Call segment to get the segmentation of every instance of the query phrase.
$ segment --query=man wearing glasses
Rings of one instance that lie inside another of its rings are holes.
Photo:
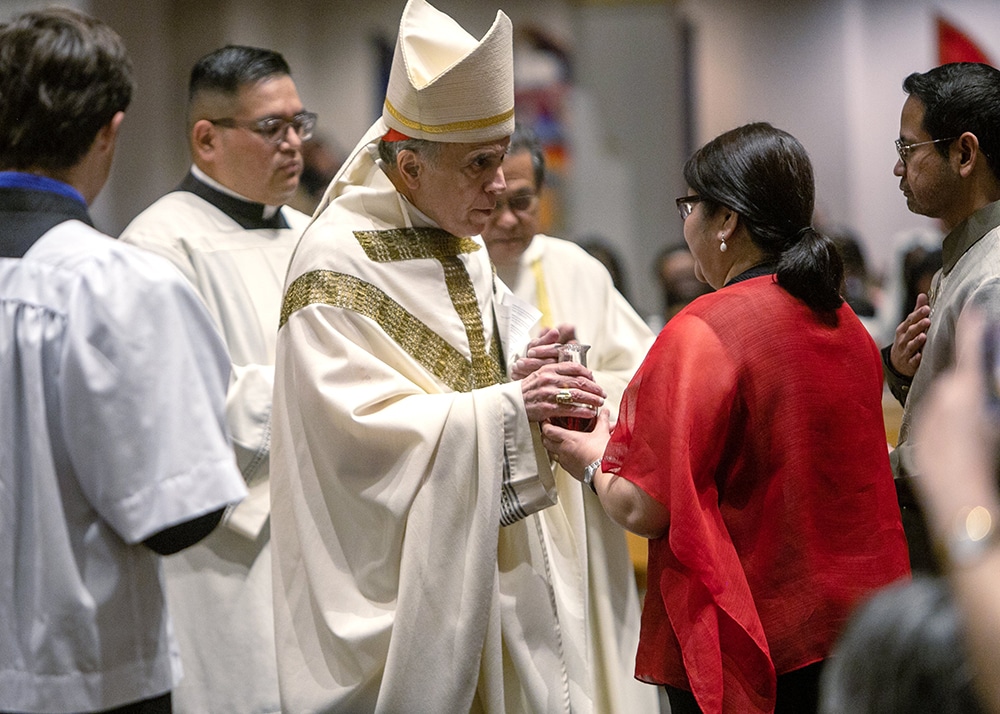
[[[176,712],[276,712],[280,710],[274,648],[269,526],[269,470],[271,394],[274,378],[275,339],[285,271],[296,242],[309,218],[283,204],[295,193],[303,167],[302,144],[311,137],[317,116],[304,110],[285,59],[271,50],[229,45],[200,59],[192,69],[189,87],[188,127],[193,166],[178,188],[151,205],[127,227],[120,238],[164,256],[176,265],[196,288],[212,314],[228,348],[233,366],[227,401],[227,420],[239,465],[251,495],[227,514],[225,525],[206,541],[166,564],[168,600],[174,615],[185,675],[174,695]]]
[[[935,570],[939,564],[935,562],[909,480],[913,476],[911,422],[930,386],[940,373],[955,362],[958,320],[967,306],[974,306],[991,319],[1000,319],[1000,70],[981,63],[952,63],[908,76],[902,86],[909,95],[902,109],[894,175],[900,176],[900,187],[912,212],[940,220],[947,234],[943,241],[943,269],[934,276],[929,295],[919,295],[913,311],[897,328],[894,342],[882,350],[885,372],[890,389],[905,407],[897,445],[892,460],[914,570]]]

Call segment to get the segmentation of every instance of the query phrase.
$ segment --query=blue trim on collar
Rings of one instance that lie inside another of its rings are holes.
[[[36,174],[14,171],[0,171],[0,188],[16,188],[49,192],[54,193],[77,201],[87,208],[87,203],[83,196],[72,186],[56,179]]]

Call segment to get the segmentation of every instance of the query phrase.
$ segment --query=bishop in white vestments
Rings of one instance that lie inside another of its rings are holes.
[[[550,361],[518,381],[509,381],[508,367],[525,348],[537,311],[516,299],[496,278],[479,234],[504,187],[502,160],[513,125],[511,24],[502,12],[480,42],[423,0],[410,0],[404,11],[383,113],[334,180],[290,263],[278,336],[272,448],[272,532],[279,681],[284,710],[300,712],[596,712],[592,687],[579,652],[589,632],[564,624],[556,597],[554,558],[537,514],[558,500],[548,455],[540,445],[539,423],[552,416],[588,416],[603,403],[604,392],[581,365]],[[552,329],[533,342],[553,346],[559,335]]]

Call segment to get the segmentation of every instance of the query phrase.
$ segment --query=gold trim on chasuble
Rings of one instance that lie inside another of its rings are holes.
[[[487,355],[482,321],[474,288],[468,273],[458,255],[479,250],[480,246],[470,238],[459,238],[437,228],[408,228],[379,231],[356,231],[355,236],[368,257],[376,262],[391,262],[414,259],[436,259],[442,264],[446,285],[454,307],[465,327],[472,357],[471,361],[379,288],[354,276],[327,270],[309,272],[296,279],[289,288],[284,298],[279,326],[283,326],[293,312],[310,304],[321,303],[353,311],[375,321],[406,353],[455,391],[464,392],[506,381],[496,332]]]

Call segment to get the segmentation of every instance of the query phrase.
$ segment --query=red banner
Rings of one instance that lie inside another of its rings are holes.
[[[936,19],[938,42],[938,58],[939,64],[943,64],[955,62],[975,62],[993,65],[986,53],[967,35],[945,19],[939,15]]]

